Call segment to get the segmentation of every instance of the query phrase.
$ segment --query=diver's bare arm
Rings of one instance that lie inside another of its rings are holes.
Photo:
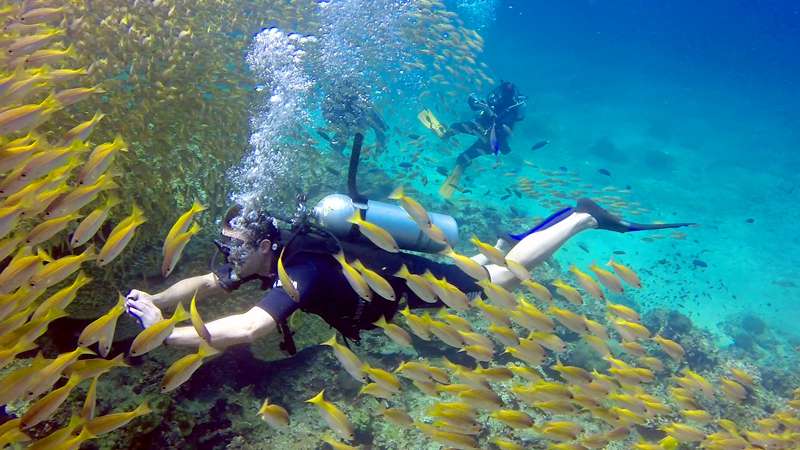
[[[185,303],[191,300],[192,296],[197,292],[197,298],[199,299],[213,295],[225,293],[215,273],[209,273],[207,274],[188,278],[177,282],[168,288],[158,294],[154,294],[152,300],[155,305],[161,309],[170,308],[181,302]]]
[[[548,258],[570,238],[581,231],[597,227],[597,221],[589,214],[581,212],[573,212],[573,213],[551,226],[527,236],[519,242],[506,254],[506,258],[520,263],[529,269],[541,263]],[[488,271],[491,281],[508,289],[516,286],[520,282],[506,267],[491,264],[484,265]]]
[[[274,332],[277,328],[276,323],[272,316],[259,307],[254,307],[245,313],[226,317],[207,323],[206,327],[211,335],[211,346],[220,349],[238,344],[252,342],[260,337]],[[200,343],[201,339],[193,327],[188,326],[175,328],[165,342],[169,345],[197,347]]]

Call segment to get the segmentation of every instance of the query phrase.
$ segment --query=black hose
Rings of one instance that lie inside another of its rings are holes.
[[[362,147],[364,136],[360,133],[356,133],[354,139],[350,157],[348,172],[348,193],[352,200],[357,203],[367,203],[367,198],[359,194],[357,187],[357,174],[360,157],[360,152]]]

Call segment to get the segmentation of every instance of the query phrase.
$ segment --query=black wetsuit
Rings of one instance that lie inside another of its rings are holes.
[[[458,134],[469,134],[479,137],[475,142],[458,156],[456,163],[462,167],[466,167],[477,157],[486,154],[490,154],[494,152],[491,145],[491,129],[494,124],[499,153],[508,154],[511,150],[508,142],[515,123],[524,119],[524,96],[515,96],[511,98],[502,98],[500,93],[496,92],[490,95],[485,102],[478,101],[474,96],[470,96],[469,105],[472,110],[479,113],[475,119],[469,121],[453,123],[444,136],[448,137]]]
[[[427,303],[414,294],[406,285],[405,280],[394,276],[404,263],[413,274],[421,274],[428,270],[439,278],[445,278],[464,292],[471,296],[481,290],[473,280],[454,265],[438,263],[423,257],[406,253],[390,253],[368,243],[362,244],[343,243],[345,254],[349,262],[357,258],[367,267],[384,277],[393,287],[397,301],[391,301],[374,294],[370,302],[363,301],[350,286],[342,273],[341,267],[333,256],[338,246],[318,237],[301,235],[292,242],[284,255],[284,266],[290,278],[296,283],[300,298],[299,302],[293,301],[281,286],[279,281],[275,282],[257,305],[268,313],[278,322],[284,321],[297,309],[318,315],[348,338],[357,342],[360,330],[375,328],[372,324],[382,316],[389,320],[405,303],[411,308],[444,307],[443,302]],[[223,287],[229,291],[236,289],[245,282],[260,279],[257,275],[235,281],[231,279],[231,266],[226,264],[216,268],[215,273]],[[262,289],[270,288],[269,283],[262,283]]]
[[[333,135],[330,140],[331,148],[337,153],[342,154],[349,139],[357,132],[365,133],[369,129],[374,130],[376,143],[379,149],[386,148],[386,132],[388,128],[369,100],[367,94],[358,89],[345,87],[340,87],[324,97],[321,108],[323,116],[333,131]]]

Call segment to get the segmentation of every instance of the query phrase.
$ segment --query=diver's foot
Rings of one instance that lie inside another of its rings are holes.
[[[600,229],[618,232],[622,233],[636,231],[653,230],[675,228],[693,225],[695,223],[660,223],[646,224],[630,222],[623,219],[609,212],[592,200],[587,198],[581,198],[577,200],[577,204],[573,211],[577,212],[588,213],[597,221],[597,228]]]
[[[597,222],[597,228],[611,231],[622,232],[622,233],[630,231],[630,224],[619,217],[611,213],[589,198],[581,198],[577,200],[577,204],[573,211],[578,212],[589,213]]]

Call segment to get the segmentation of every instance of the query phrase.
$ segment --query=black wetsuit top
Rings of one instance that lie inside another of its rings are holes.
[[[283,262],[288,275],[295,283],[300,296],[299,302],[293,301],[277,280],[257,305],[279,322],[285,320],[297,309],[318,315],[348,338],[357,341],[361,330],[374,328],[373,323],[383,316],[389,321],[401,306],[404,298],[410,308],[444,307],[443,302],[427,303],[414,294],[402,279],[394,275],[404,263],[412,274],[421,274],[428,270],[439,278],[443,277],[469,295],[479,292],[481,288],[455,265],[439,263],[420,256],[407,253],[390,253],[370,244],[345,244],[344,252],[349,262],[357,258],[367,267],[384,277],[393,287],[397,301],[391,301],[374,294],[370,302],[363,301],[350,286],[343,274],[341,267],[333,256],[335,250],[318,239],[299,236],[291,246],[291,251],[286,251]],[[262,278],[257,276],[235,281],[231,279],[231,266],[225,263],[214,271],[223,287],[229,291],[239,288],[243,283]],[[269,285],[262,280],[262,289],[267,289]]]

